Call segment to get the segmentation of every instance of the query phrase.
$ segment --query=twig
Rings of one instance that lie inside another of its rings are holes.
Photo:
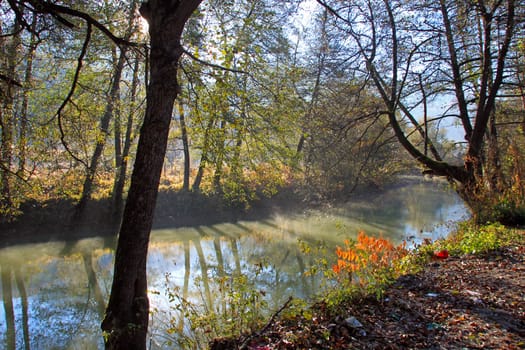
[[[9,167],[2,163],[0,163],[0,167],[2,170],[3,171],[17,178],[21,181],[26,184],[29,184],[29,178],[25,178],[20,175],[20,172],[16,172],[10,169]]]
[[[288,307],[291,302],[293,298],[291,295],[286,302],[275,312],[274,313],[266,324],[263,328],[247,337],[244,340],[239,347],[239,349],[245,349],[247,345],[248,342],[255,337],[262,335],[265,331],[269,329],[270,327],[274,322],[277,317],[282,311]]]

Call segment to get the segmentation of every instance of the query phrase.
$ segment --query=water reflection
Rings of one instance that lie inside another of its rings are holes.
[[[7,349],[15,349],[16,340],[15,321],[13,303],[13,297],[11,279],[12,281],[12,272],[11,268],[7,266],[3,266],[1,273],[2,288],[3,298],[3,303],[5,312],[6,328],[6,345]]]
[[[289,296],[310,297],[319,291],[319,280],[306,274],[317,257],[303,254],[298,244],[298,240],[314,246],[323,241],[329,252],[345,238],[354,236],[359,229],[371,234],[382,234],[398,242],[411,235],[417,239],[436,238],[448,230],[447,220],[454,222],[466,216],[466,210],[455,195],[428,183],[393,190],[377,198],[357,200],[340,207],[289,214],[276,213],[270,218],[259,221],[244,221],[212,225],[153,231],[148,260],[148,271],[151,303],[153,311],[151,323],[151,346],[156,349],[166,343],[168,320],[173,320],[172,326],[184,329],[187,325],[165,293],[167,283],[185,299],[206,304],[225,311],[228,306],[223,292],[219,291],[219,280],[243,274],[256,283],[259,289],[265,291],[270,308],[277,309]],[[94,238],[70,242],[55,242],[14,246],[0,250],[1,289],[3,305],[0,309],[0,347],[11,349],[94,349],[103,347],[99,325],[103,315],[111,284],[114,239]]]

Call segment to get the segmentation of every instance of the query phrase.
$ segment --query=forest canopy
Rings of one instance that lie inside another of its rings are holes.
[[[161,183],[163,189],[222,197],[228,203],[243,206],[257,198],[274,195],[281,187],[293,186],[309,197],[333,198],[347,196],[359,186],[376,186],[392,180],[393,175],[416,171],[447,178],[479,218],[490,218],[493,206],[501,207],[505,216],[519,214],[523,161],[522,152],[525,127],[523,9],[521,1],[469,3],[443,0],[424,3],[362,0],[345,4],[335,1],[289,1],[276,8],[270,1],[203,1],[188,21],[181,38],[181,54],[175,87],[180,91],[172,117]],[[0,81],[1,95],[0,209],[5,222],[20,214],[22,203],[67,200],[76,203],[75,217],[80,218],[89,199],[107,199],[110,213],[121,213],[145,111],[150,62],[148,22],[139,12],[140,2],[96,2],[87,4],[28,1],[13,1],[2,4]]]
[[[278,9],[263,2],[210,2],[203,4],[188,23],[183,39],[184,51],[178,76],[181,93],[174,111],[163,173],[164,183],[171,189],[220,194],[233,202],[246,202],[263,193],[270,195],[291,179],[327,195],[351,190],[359,183],[383,183],[388,175],[400,171],[398,159],[407,159],[394,141],[376,94],[366,86],[365,77],[348,77],[338,62],[340,52],[328,48],[339,39],[329,32],[327,16],[316,10],[306,28],[297,19],[305,12],[293,1]],[[9,4],[2,4],[2,155],[1,159],[2,211],[6,217],[16,216],[22,202],[30,200],[73,199],[81,209],[87,200],[112,197],[114,207],[121,208],[134,157],[137,138],[144,114],[148,63],[146,22],[137,15],[138,1],[126,4],[111,2],[70,5],[73,10],[90,15],[90,20],[50,11],[51,17],[41,16],[29,2],[22,2],[15,14]]]

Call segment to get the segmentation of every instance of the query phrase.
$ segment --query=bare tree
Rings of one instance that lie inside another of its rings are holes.
[[[492,190],[487,181],[489,163],[485,155],[486,149],[497,147],[496,142],[489,142],[491,116],[495,119],[495,108],[499,94],[505,82],[509,57],[509,49],[516,44],[519,27],[516,23],[516,7],[524,5],[518,0],[511,0],[491,2],[482,0],[475,2],[446,0],[418,2],[403,2],[395,0],[369,0],[346,3],[318,0],[333,16],[334,24],[347,36],[349,57],[360,57],[355,63],[357,69],[364,71],[383,100],[386,114],[398,140],[411,156],[426,168],[426,172],[445,177],[457,185],[458,192],[476,214],[481,210],[480,201],[482,194]],[[466,145],[463,165],[447,162],[432,146],[431,140],[425,132],[425,127],[418,120],[417,107],[431,98],[444,95],[455,100],[454,105],[443,114],[430,118],[436,124],[448,117],[463,126]],[[420,142],[409,134],[414,128],[426,142]],[[431,151],[428,155],[418,144],[428,145]],[[421,89],[420,78],[425,82],[425,90]]]

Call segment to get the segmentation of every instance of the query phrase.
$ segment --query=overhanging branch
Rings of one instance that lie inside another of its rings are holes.
[[[49,1],[37,0],[29,0],[27,2],[33,7],[34,12],[50,15],[68,27],[73,28],[75,25],[61,15],[66,15],[82,19],[88,24],[98,29],[113,42],[118,45],[123,45],[137,47],[139,44],[116,36],[105,26],[94,18],[88,14],[78,10],[76,10],[66,6],[56,4]],[[19,10],[11,4],[14,1],[10,0],[10,4],[15,13]]]
[[[73,80],[70,90],[68,94],[58,109],[56,114],[60,133],[60,139],[62,144],[68,153],[71,157],[85,166],[88,167],[88,164],[84,161],[76,156],[74,154],[69,147],[67,142],[65,139],[65,132],[63,127],[62,118],[62,114],[64,109],[70,101],[75,91],[79,77],[85,55],[86,55],[88,46],[91,38],[92,31],[92,27],[90,23],[88,23],[86,31],[86,37],[85,37],[81,52],[77,60],[78,61]]]

